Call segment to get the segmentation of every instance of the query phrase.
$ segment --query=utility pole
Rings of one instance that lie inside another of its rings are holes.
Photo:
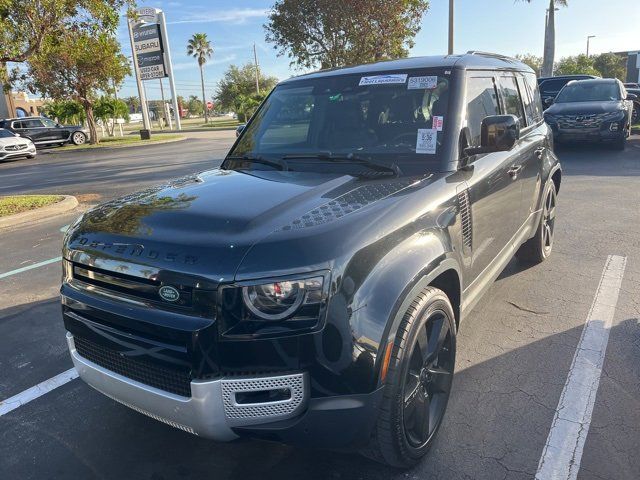
[[[140,130],[140,135],[141,139],[146,140],[150,139],[150,127],[149,116],[147,108],[146,95],[144,89],[143,81],[141,79],[137,58],[132,27],[132,21],[128,17],[127,22],[132,52],[132,59],[142,110],[143,120],[143,129]]]
[[[259,79],[259,67],[257,59],[256,47],[254,41],[253,48],[254,58],[255,70],[256,90],[257,94],[260,94]]]
[[[587,36],[587,43],[586,54],[587,58],[589,58],[590,48],[590,39],[597,37],[594,35],[589,35],[591,36]]]
[[[448,44],[448,55],[452,55],[454,51],[454,0],[449,0],[449,21]]]

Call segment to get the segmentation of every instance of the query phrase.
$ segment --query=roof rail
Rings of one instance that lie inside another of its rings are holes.
[[[490,52],[479,51],[475,50],[471,50],[466,53],[469,55],[479,55],[493,57],[497,58],[510,59],[512,60],[513,58],[509,56]]]

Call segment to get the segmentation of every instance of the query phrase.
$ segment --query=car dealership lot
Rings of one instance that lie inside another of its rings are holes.
[[[0,478],[143,478],[156,479],[213,477],[217,479],[278,478],[531,478],[536,474],[563,390],[572,383],[567,379],[586,318],[601,322],[592,306],[597,292],[602,291],[603,270],[610,256],[626,258],[617,299],[608,289],[598,299],[603,306],[616,306],[595,403],[577,477],[636,479],[640,474],[640,292],[640,138],[634,137],[624,153],[591,146],[558,151],[564,169],[554,252],[549,261],[528,270],[513,260],[461,327],[458,338],[457,371],[447,417],[432,451],[419,467],[407,473],[397,473],[356,456],[341,453],[312,451],[255,441],[220,444],[199,439],[151,420],[97,393],[76,379],[0,416]],[[61,229],[77,216],[76,212],[35,225],[0,233],[0,350],[0,400],[8,399],[71,368],[57,299]],[[0,193],[65,193],[85,196],[88,202],[110,198],[174,177],[217,165],[233,139],[233,132],[209,132],[180,143],[101,152],[43,154],[36,160],[0,164]]]

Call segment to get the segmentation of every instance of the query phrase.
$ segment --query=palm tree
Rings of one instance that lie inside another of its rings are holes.
[[[206,33],[195,33],[188,42],[187,47],[187,54],[197,59],[200,71],[202,90],[202,97],[204,109],[205,123],[208,123],[208,115],[206,105],[206,101],[204,79],[204,65],[208,59],[212,56],[214,51],[210,41],[207,38]]]
[[[568,0],[549,0],[549,7],[547,11],[547,19],[545,27],[545,36],[543,62],[541,76],[549,76],[553,75],[553,69],[555,53],[555,10],[556,6],[567,6]],[[528,4],[533,0],[525,0]]]

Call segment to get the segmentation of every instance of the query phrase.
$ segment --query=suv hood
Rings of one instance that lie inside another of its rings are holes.
[[[88,212],[70,228],[65,241],[64,254],[66,258],[99,268],[147,277],[162,269],[199,275],[220,282],[232,280],[240,264],[252,246],[274,233],[293,239],[309,234],[309,226],[349,224],[343,217],[351,213],[361,214],[378,202],[416,183],[415,179],[362,180],[349,175],[275,171],[245,172],[226,170],[213,170],[156,187],[103,204]]]
[[[614,112],[623,109],[622,101],[600,101],[598,102],[581,102],[559,103],[555,103],[548,108],[545,112],[545,114],[558,115],[569,115],[596,114]]]
[[[28,141],[23,137],[9,137],[5,138],[4,137],[0,138],[0,146],[2,146],[20,144],[28,143]]]

